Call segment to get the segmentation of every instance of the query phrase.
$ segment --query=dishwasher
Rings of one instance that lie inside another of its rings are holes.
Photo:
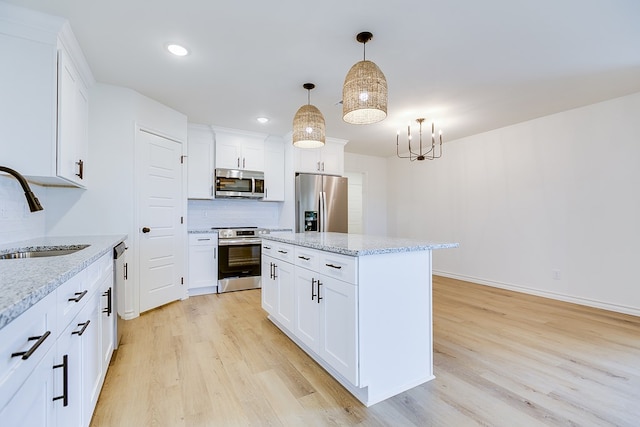
[[[122,314],[124,310],[124,299],[127,276],[127,269],[126,256],[125,252],[127,248],[124,242],[122,242],[115,246],[113,251],[114,265],[114,284],[116,307],[117,317],[116,315],[115,338],[114,350],[118,348],[122,337],[124,319],[123,319]]]

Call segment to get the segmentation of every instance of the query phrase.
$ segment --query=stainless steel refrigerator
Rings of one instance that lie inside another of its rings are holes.
[[[296,206],[296,232],[315,231],[348,233],[348,179],[344,177],[298,173],[297,172],[295,182]]]

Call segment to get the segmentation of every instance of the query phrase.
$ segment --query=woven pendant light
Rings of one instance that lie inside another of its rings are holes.
[[[387,115],[387,95],[388,91],[386,78],[378,66],[365,58],[351,67],[345,79],[343,87],[343,120],[348,123],[355,124],[369,124],[378,122],[384,119]],[[374,36],[369,32],[363,32],[358,34],[356,38],[358,42],[363,43],[363,51],[365,44]]]
[[[308,90],[308,104],[301,106],[296,113],[293,120],[293,146],[300,148],[317,148],[325,145],[325,120],[318,108],[310,104],[310,90],[316,86],[311,83],[306,83],[302,86]]]

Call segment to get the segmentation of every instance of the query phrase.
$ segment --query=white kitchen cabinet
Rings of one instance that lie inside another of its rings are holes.
[[[3,53],[3,65],[0,69],[0,140],[0,150],[3,154],[2,163],[20,172],[32,182],[44,185],[73,186],[84,187],[86,181],[88,141],[88,106],[87,87],[94,81],[90,70],[67,21],[54,16],[43,18],[41,14],[0,2],[0,20],[9,16],[10,25],[3,26],[3,31],[0,35],[0,48]]]
[[[212,130],[207,126],[188,124],[187,164],[188,186],[188,199],[214,199],[214,194],[213,180],[214,178],[214,143]]]
[[[285,191],[285,166],[284,147],[282,139],[270,137],[265,141],[264,148],[264,166],[265,192],[264,201],[284,201]]]
[[[344,147],[346,141],[337,139],[327,138],[324,146],[319,148],[311,149],[294,148],[294,158],[295,172],[325,174],[342,176],[344,172]]]
[[[0,406],[0,421],[2,425],[11,426],[25,426],[56,427],[56,406],[58,402],[53,400],[54,396],[54,372],[52,368],[55,364],[55,348],[50,348],[33,369],[28,377],[16,392],[9,394],[2,384],[1,399],[10,398],[4,406]],[[74,424],[61,424],[65,426]]]
[[[220,128],[213,128],[215,132],[215,160],[216,168],[236,169],[256,171],[264,171],[264,144],[265,136],[262,135],[230,130],[220,130]]]
[[[266,244],[263,242],[262,249],[263,253],[262,266],[262,307],[270,314],[276,318],[279,323],[290,329],[294,327],[295,298],[293,253],[293,247],[289,245],[270,242]]]
[[[116,328],[117,314],[114,290],[114,273],[110,256],[107,263],[102,264],[102,273],[100,277],[100,284],[98,289],[100,302],[100,332],[101,342],[100,349],[101,371],[100,386],[104,379],[105,375],[113,353],[116,342]],[[98,395],[100,390],[99,386]]]
[[[189,235],[189,243],[188,292],[190,296],[217,292],[218,268],[218,237],[217,233],[195,233]]]
[[[357,299],[356,286],[299,266],[295,266],[295,326],[293,330],[295,336],[339,373],[353,384],[358,384],[357,355],[357,326],[356,322],[357,308]]]

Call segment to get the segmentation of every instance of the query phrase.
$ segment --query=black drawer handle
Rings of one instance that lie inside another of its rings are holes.
[[[279,251],[277,252],[284,254],[288,254],[288,251],[277,250]]]
[[[319,304],[323,297],[321,297],[320,290],[320,286],[322,286],[323,285],[319,279],[317,282],[317,303]]]
[[[268,246],[264,246],[263,248],[267,250],[270,250],[272,248]]]
[[[343,266],[338,266],[331,264],[324,264],[328,267],[330,267],[336,269],[341,269],[342,267]]]
[[[60,396],[53,397],[53,401],[62,399],[64,407],[68,406],[68,355],[64,355],[62,364],[53,365],[53,369],[63,368],[63,394]]]
[[[74,298],[69,298],[68,301],[71,302],[79,302],[88,292],[89,291],[85,290],[82,292],[75,292],[77,293],[73,294],[77,296]]]
[[[299,256],[297,257],[306,261],[309,261],[310,259],[310,257]]]
[[[82,328],[78,331],[73,331],[71,335],[76,334],[79,336],[83,336],[81,335],[83,334],[90,323],[90,320],[85,321],[87,322],[82,323],[78,323],[77,326],[82,326]]]
[[[22,352],[16,352],[11,354],[11,357],[16,357],[21,356],[23,360],[27,360],[37,349],[46,339],[51,333],[50,331],[46,331],[43,335],[39,336],[31,337],[28,338],[28,341],[37,340],[31,348],[26,351]]]
[[[107,307],[103,309],[102,308],[102,312],[107,314],[108,318],[112,312],[112,289],[111,287],[105,292],[103,292],[102,296],[106,296],[107,298]]]

